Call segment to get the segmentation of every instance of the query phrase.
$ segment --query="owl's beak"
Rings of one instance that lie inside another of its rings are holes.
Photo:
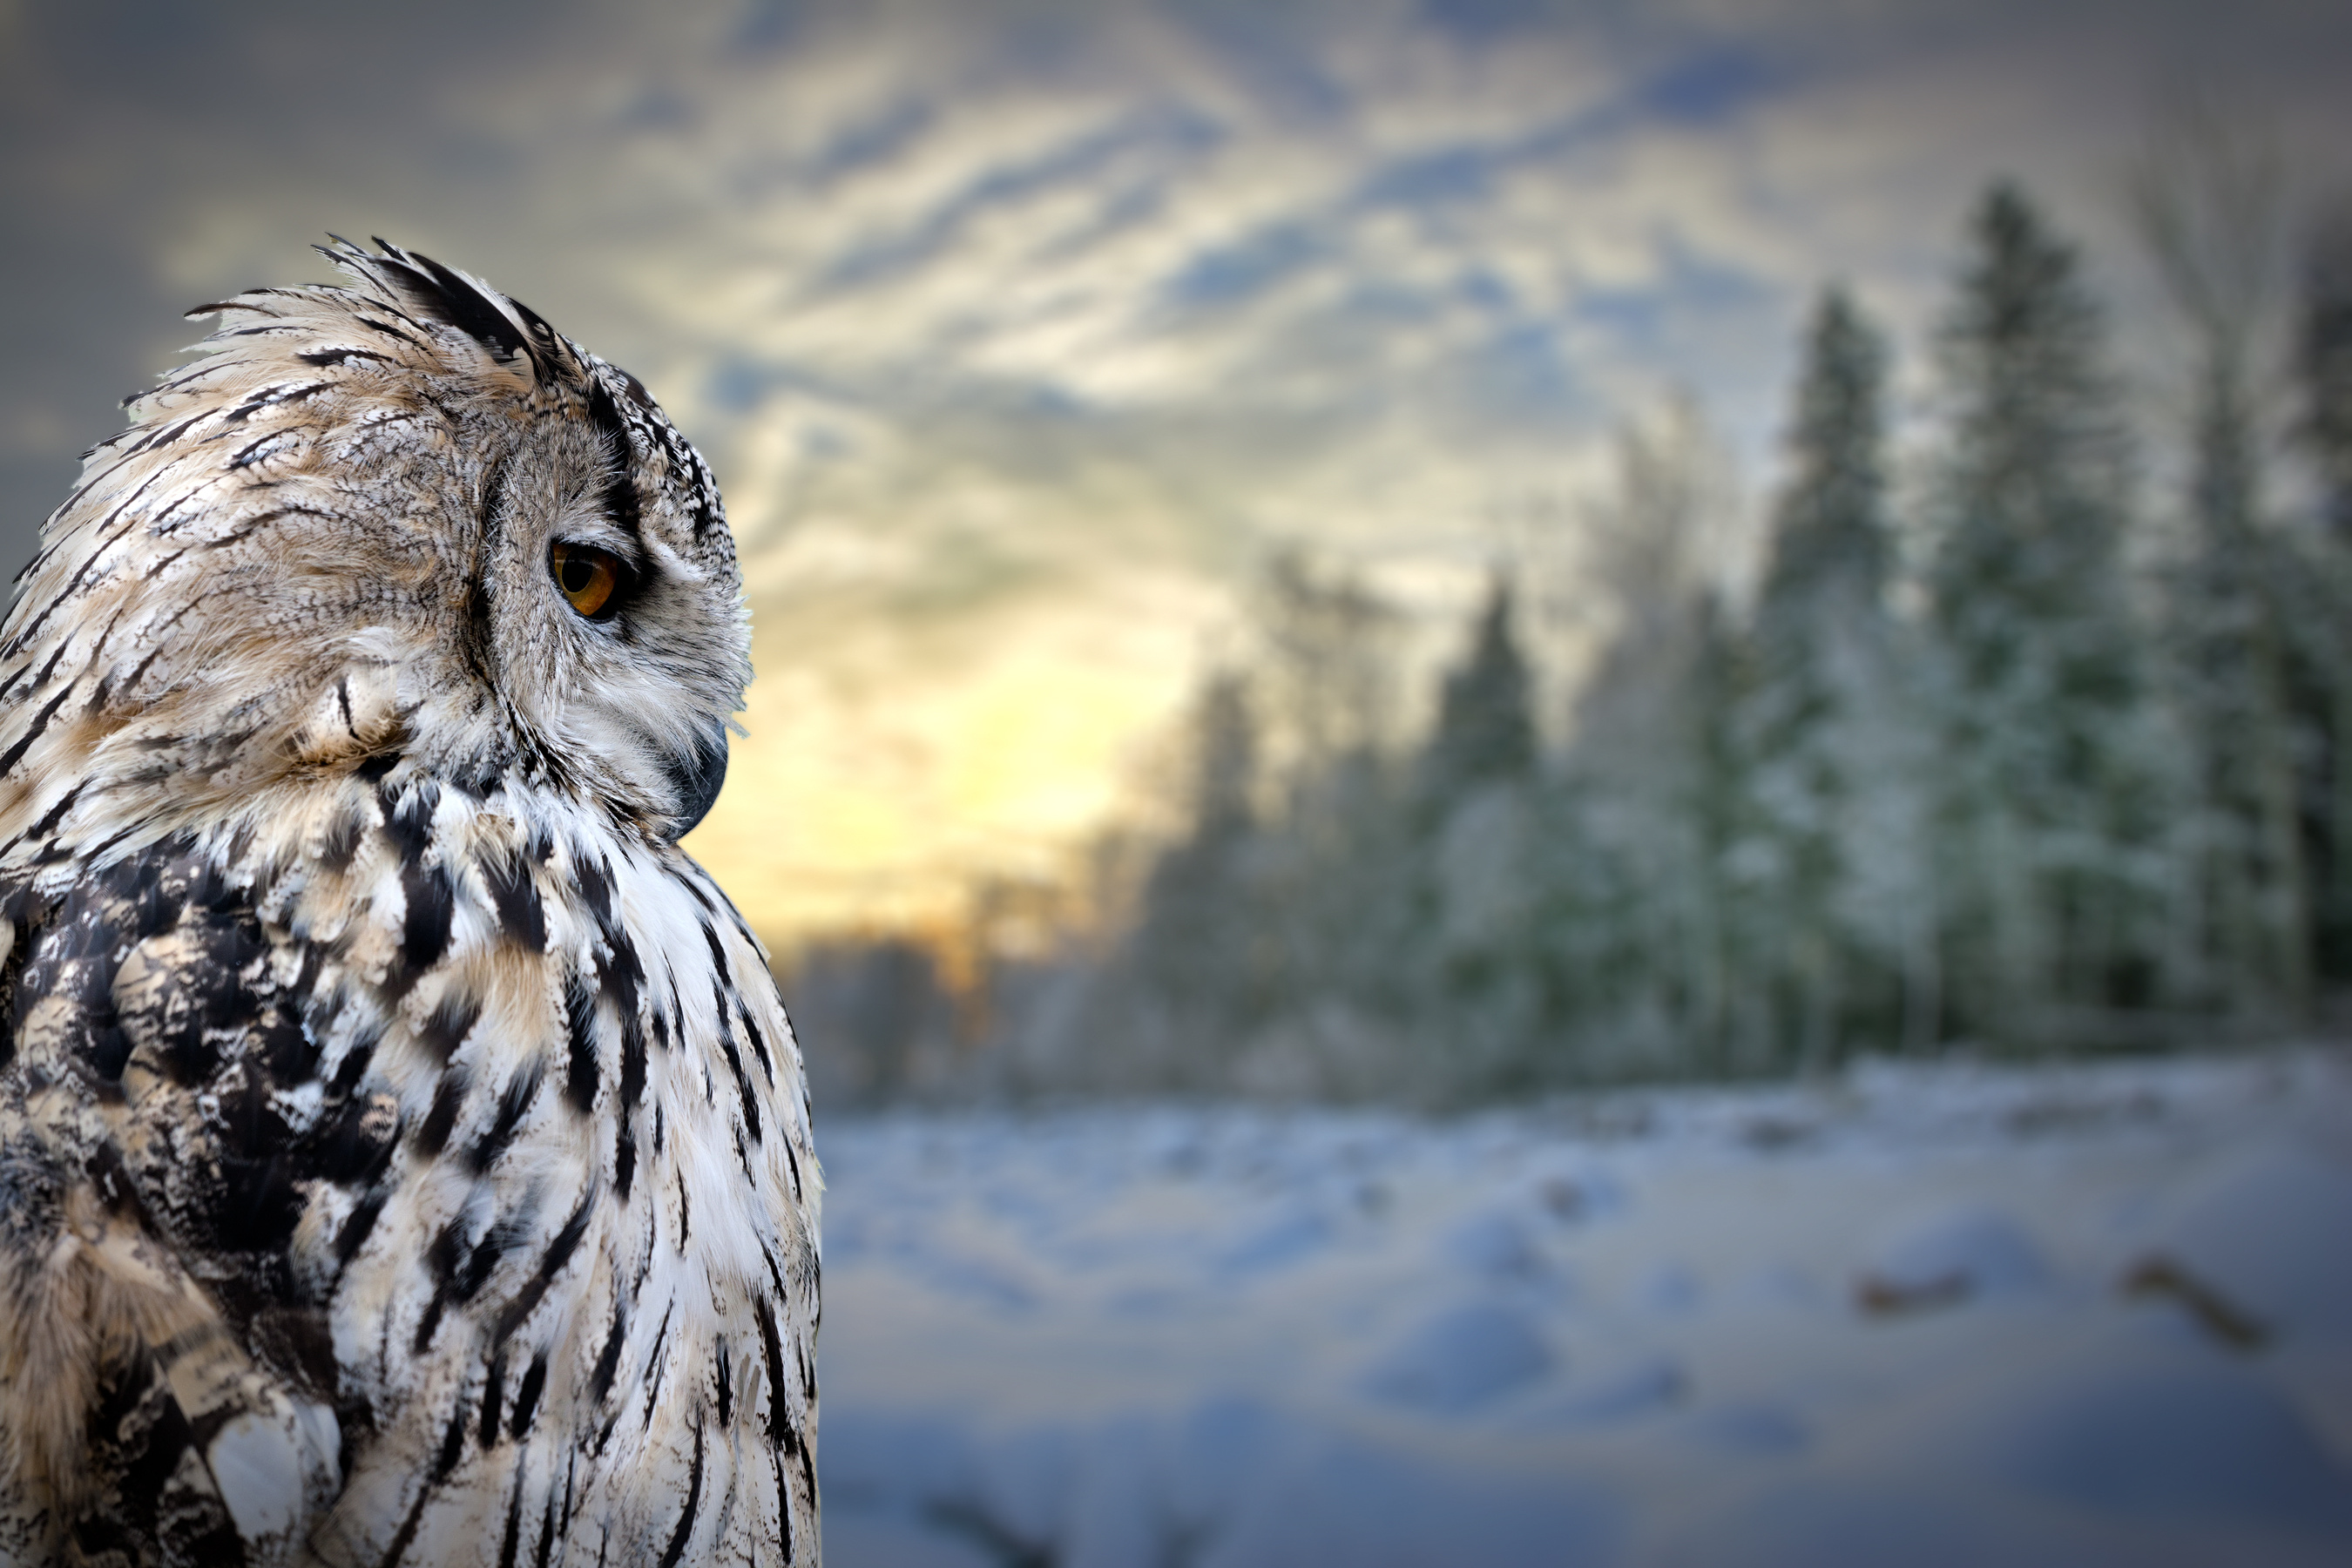
[[[729,752],[727,733],[722,724],[714,723],[691,754],[675,754],[669,759],[666,770],[676,793],[677,809],[671,839],[680,838],[702,820],[720,793],[726,775]]]

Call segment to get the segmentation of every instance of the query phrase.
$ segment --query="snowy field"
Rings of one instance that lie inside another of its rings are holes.
[[[822,1469],[832,1568],[1000,1564],[1191,1568],[1330,1564],[2084,1565],[2352,1564],[2352,1058],[2307,1053],[2026,1071],[1873,1067],[1812,1088],[1631,1092],[1443,1123],[1378,1113],[1181,1108],[834,1119],[819,1127],[827,1172]]]

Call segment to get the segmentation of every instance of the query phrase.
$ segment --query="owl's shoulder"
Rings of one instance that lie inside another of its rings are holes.
[[[0,1422],[51,1411],[37,1448],[94,1479],[58,1506],[82,1518],[125,1517],[168,1559],[125,1479],[179,1463],[201,1438],[162,1418],[171,1355],[198,1355],[215,1429],[271,1433],[344,1558],[373,1561],[401,1538],[462,1563],[483,1496],[530,1497],[541,1542],[593,1514],[655,1545],[813,1540],[817,1173],[798,1051],[759,944],[712,880],[675,847],[499,784],[387,776],[257,808],[254,818],[85,866],[27,863],[0,873],[0,1018],[7,1020],[0,1103],[0,1271],[32,1279],[67,1235],[105,1281],[146,1268],[152,1287],[59,1375],[0,1392]],[[153,1503],[260,1539],[218,1500]],[[0,1381],[43,1348],[0,1329]],[[575,1463],[577,1519],[541,1493]],[[73,1316],[47,1299],[5,1316],[22,1326]],[[0,1477],[0,1526],[24,1517]],[[131,1388],[127,1417],[109,1405],[107,1388]]]
[[[87,870],[0,879],[0,1272],[8,1300],[0,1315],[0,1420],[10,1464],[0,1479],[0,1521],[22,1535],[70,1529],[81,1551],[137,1561],[206,1561],[235,1545],[255,1562],[290,1549],[299,1519],[330,1504],[339,1479],[338,1384],[325,1318],[295,1289],[288,1264],[306,1188],[352,1165],[365,1134],[322,1095],[288,1097],[314,1069],[295,974],[273,963],[274,946],[243,893],[192,844],[173,839]],[[236,1482],[252,1473],[285,1479],[257,1492]]]

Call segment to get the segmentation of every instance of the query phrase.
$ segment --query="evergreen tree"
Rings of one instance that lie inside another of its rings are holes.
[[[2018,187],[2004,183],[1988,193],[1971,223],[1971,256],[1940,342],[1952,424],[1937,493],[1939,534],[1928,581],[1948,688],[1943,886],[1952,1003],[1961,1023],[2014,1041],[2047,1031],[2054,1006],[2112,1006],[2143,1000],[2154,964],[2148,912],[2165,892],[2144,874],[2159,805],[2144,688],[2143,654],[2126,583],[2127,452],[2116,391],[2104,365],[2103,326],[2074,258]]]
[[[1219,671],[1204,684],[1191,718],[1185,802],[1189,831],[1159,855],[1143,884],[1137,920],[1125,952],[1131,982],[1173,1032],[1167,1067],[1181,1088],[1209,1087],[1233,1049],[1236,1035],[1262,1017],[1269,1006],[1257,934],[1263,917],[1251,872],[1259,827],[1253,800],[1258,772],[1258,735],[1247,687],[1238,675]]]
[[[2208,116],[2179,123],[2151,158],[2136,188],[2141,232],[2157,271],[2190,333],[2194,350],[2184,492],[2187,552],[2169,579],[2169,680],[2192,758],[2195,811],[2186,814],[2186,859],[2199,918],[2193,962],[2171,967],[2201,981],[2202,997],[2240,1014],[2303,1009],[2308,994],[2310,923],[2305,837],[2300,823],[2290,626],[2300,563],[2266,509],[2255,356],[2262,331],[2277,300],[2284,240],[2281,168],[2267,144]]]
[[[1527,918],[1536,894],[1527,857],[1532,837],[1529,795],[1537,757],[1530,672],[1514,630],[1512,582],[1499,570],[1491,580],[1466,655],[1442,680],[1436,718],[1415,768],[1412,855],[1419,864],[1422,944],[1432,947],[1420,1009],[1447,1045],[1445,1073],[1455,1094],[1493,1094],[1527,1087],[1540,1069],[1535,1047],[1542,1027],[1538,979],[1539,953]]]
[[[1743,897],[1770,910],[1755,983],[1769,991],[1775,1036],[1808,1063],[1833,1058],[1849,1026],[1890,1035],[1924,1029],[1934,997],[1932,921],[1924,915],[1926,869],[1919,861],[1918,740],[1911,715],[1910,643],[1886,607],[1894,551],[1886,504],[1883,409],[1885,353],[1881,339],[1841,289],[1824,292],[1811,325],[1788,444],[1790,475],[1773,515],[1769,549],[1752,629],[1756,684],[1742,704],[1738,736],[1748,760]]]
[[[1610,598],[1613,633],[1577,702],[1563,792],[1573,820],[1551,823],[1555,842],[1580,847],[1580,859],[1553,858],[1545,930],[1555,969],[1547,989],[1580,1012],[1578,1077],[1619,1077],[1718,1065],[1752,1034],[1743,955],[1754,947],[1731,899],[1727,858],[1744,784],[1727,722],[1747,675],[1716,578],[1733,503],[1720,455],[1690,404],[1678,401],[1663,422],[1622,432],[1618,494],[1592,514],[1587,578]],[[1583,897],[1586,888],[1610,889],[1607,899]]]
[[[1880,336],[1841,288],[1824,291],[1809,329],[1795,414],[1788,440],[1791,474],[1774,517],[1769,554],[1757,613],[1758,635],[1769,660],[1810,658],[1812,621],[1824,600],[1853,608],[1881,606],[1892,565],[1892,543],[1885,510],[1883,407],[1886,353]]]
[[[1440,807],[1482,785],[1516,780],[1532,770],[1536,755],[1530,672],[1513,629],[1513,595],[1509,577],[1498,572],[1491,582],[1467,658],[1444,677],[1435,724],[1423,758],[1424,790]]]

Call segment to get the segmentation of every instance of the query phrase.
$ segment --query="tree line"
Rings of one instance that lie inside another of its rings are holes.
[[[1538,605],[1561,592],[1526,564],[1496,568],[1422,726],[1402,724],[1399,613],[1360,578],[1294,552],[1276,556],[1255,592],[1250,656],[1211,671],[1190,707],[1174,833],[1104,859],[1110,920],[986,963],[952,1004],[920,951],[891,942],[819,951],[794,984],[814,1059],[835,1051],[844,1098],[929,1084],[1050,1092],[1192,1091],[1460,1103],[1627,1078],[1753,1076],[1823,1068],[1858,1053],[2082,1054],[2324,1027],[2352,981],[2352,207],[2310,227],[2280,294],[2264,236],[2285,233],[2262,164],[2210,138],[2149,172],[2135,192],[2142,236],[2194,353],[2170,426],[2139,444],[2082,257],[2018,184],[1994,185],[1968,216],[1962,261],[1933,346],[1937,405],[1916,485],[1894,479],[1887,340],[1847,289],[1827,288],[1811,311],[1759,574],[1737,592],[1718,570],[1732,499],[1689,406],[1622,433],[1613,495],[1587,517],[1573,580],[1605,613],[1565,722],[1547,722]]]

